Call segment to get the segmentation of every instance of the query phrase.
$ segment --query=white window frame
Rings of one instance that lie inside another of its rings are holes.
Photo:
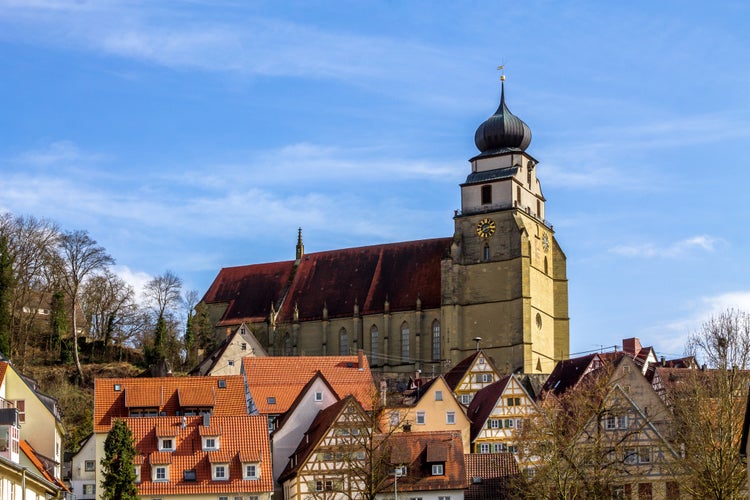
[[[440,463],[436,463],[432,464],[432,475],[435,476],[440,476],[444,475],[444,464]]]
[[[84,471],[87,472],[95,472],[96,470],[96,464],[95,460],[85,460],[84,463]]]
[[[256,463],[244,463],[243,466],[243,480],[256,480],[260,479],[260,465]],[[254,469],[253,470],[254,474],[250,474],[250,468]]]
[[[461,403],[468,406],[471,402],[471,394],[463,394],[459,397],[461,397]]]
[[[158,437],[158,451],[175,451],[175,437]]]
[[[135,481],[136,483],[140,483],[141,481],[141,465],[134,465],[134,469],[135,475],[136,476]]]
[[[217,481],[229,481],[228,467],[228,463],[220,463],[218,464],[212,464],[212,480]],[[219,475],[219,471],[221,471],[222,475]]]
[[[322,391],[316,391],[314,395],[314,401],[317,402],[321,402],[323,399],[323,395]]]
[[[154,467],[152,480],[155,482],[169,482],[169,465],[158,465]],[[159,476],[163,474],[163,478]]]
[[[417,411],[416,414],[416,418],[415,423],[418,425],[425,425],[426,418],[426,414],[425,411]]]
[[[488,443],[480,443],[479,446],[479,451],[478,453],[482,454],[486,454],[490,453],[490,444]]]
[[[204,436],[202,440],[202,449],[205,451],[214,451],[220,449],[220,441],[219,436]],[[210,443],[212,440],[213,444]]]
[[[454,411],[450,411],[446,412],[446,424],[449,425],[455,425],[456,423],[456,412]]]
[[[435,401],[443,401],[443,391],[441,390],[436,390],[434,394],[434,397]]]

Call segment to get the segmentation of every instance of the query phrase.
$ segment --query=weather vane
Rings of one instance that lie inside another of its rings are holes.
[[[501,82],[504,82],[505,80],[504,68],[504,64],[501,64],[501,65],[497,67],[497,70],[501,72],[500,78]]]

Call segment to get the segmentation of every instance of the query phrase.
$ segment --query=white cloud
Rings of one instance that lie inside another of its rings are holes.
[[[143,292],[145,285],[154,277],[145,272],[133,270],[127,266],[123,265],[115,265],[112,270],[115,274],[132,287],[136,295],[136,302],[143,303],[145,299]]]
[[[52,165],[69,164],[73,163],[94,161],[102,159],[102,155],[91,153],[81,151],[75,143],[65,140],[60,140],[51,143],[44,147],[34,150],[26,151],[18,155],[17,157],[9,160],[31,166],[47,167]]]
[[[685,239],[681,240],[665,246],[659,246],[653,243],[646,243],[622,245],[611,248],[609,252],[622,256],[636,258],[673,258],[682,256],[687,254],[694,250],[712,252],[721,240],[712,237],[707,235],[698,235]]]
[[[717,316],[726,311],[732,309],[750,312],[750,291],[738,290],[711,296],[704,296],[691,303],[685,305],[688,313],[684,316],[645,329],[644,338],[658,340],[659,350],[668,356],[682,355],[689,335],[699,329],[701,325],[713,317]]]

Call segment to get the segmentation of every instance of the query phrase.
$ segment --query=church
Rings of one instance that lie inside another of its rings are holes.
[[[568,288],[565,256],[546,217],[545,200],[537,174],[539,162],[526,151],[531,141],[530,127],[507,108],[503,81],[498,109],[476,129],[475,140],[479,153],[469,160],[470,170],[460,189],[462,207],[453,214],[455,233],[448,237],[306,253],[299,229],[294,260],[222,268],[201,301],[219,335],[223,336],[245,325],[270,355],[342,355],[364,351],[373,370],[394,374],[421,371],[426,375],[443,373],[480,347],[491,358],[499,371],[507,373],[551,373],[557,361],[569,356]]]

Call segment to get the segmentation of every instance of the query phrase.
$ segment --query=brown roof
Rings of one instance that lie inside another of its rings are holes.
[[[326,306],[330,318],[351,316],[356,302],[363,315],[383,313],[387,299],[392,311],[412,310],[419,298],[424,309],[440,308],[441,302],[441,261],[446,255],[451,243],[450,237],[361,247],[306,254],[296,268],[293,261],[223,268],[203,298],[204,303],[227,303],[228,307],[220,321],[220,325],[238,324],[243,321],[261,321],[269,317],[272,303],[279,313],[278,321],[290,322],[297,306],[300,321],[320,319]]]
[[[244,378],[239,375],[220,377],[172,377],[150,378],[100,378],[95,380],[94,401],[94,432],[108,432],[112,418],[128,417],[130,409],[141,408],[156,408],[159,414],[164,413],[168,416],[175,416],[185,407],[205,406],[195,402],[202,402],[213,408],[213,414],[219,416],[247,414],[244,391]],[[187,406],[180,404],[182,399],[192,403]],[[211,398],[212,403],[208,404],[208,393],[213,394]],[[184,396],[190,393],[196,393],[198,397]]]
[[[141,481],[138,485],[139,496],[208,494],[240,492],[260,493],[273,491],[272,465],[267,430],[267,421],[264,416],[211,416],[211,424],[223,428],[219,451],[202,451],[202,442],[199,430],[203,422],[203,417],[187,417],[183,428],[181,417],[128,418],[124,420],[132,431],[136,447],[140,454],[149,458],[142,464]],[[156,426],[163,427],[167,426],[178,430],[175,439],[175,450],[171,452],[157,450],[158,443],[155,432]],[[248,458],[260,464],[260,480],[242,480],[242,463]],[[169,464],[169,482],[151,482],[150,465]],[[211,467],[212,463],[229,463],[229,481],[211,481]],[[195,481],[185,481],[183,475],[185,470],[195,470]]]
[[[512,493],[509,489],[510,483],[515,479],[520,477],[520,470],[513,454],[509,453],[494,453],[492,454],[466,454],[465,458],[468,486],[465,491],[464,500],[486,500],[509,499],[513,497]]]
[[[391,451],[391,463],[395,465],[405,464],[407,468],[407,475],[398,479],[398,490],[408,492],[463,489],[467,486],[462,439],[460,432],[448,431],[434,431],[432,432],[402,432],[391,434],[388,438],[388,447]],[[432,465],[436,463],[441,463],[445,466],[443,475],[432,475]]]
[[[454,391],[469,369],[476,358],[479,354],[479,351],[476,351],[469,356],[463,359],[444,375],[446,382],[453,392]]]
[[[354,355],[352,356],[287,356],[247,357],[243,358],[243,368],[248,388],[258,410],[262,414],[281,414],[287,411],[302,390],[319,370],[340,398],[353,394],[365,409],[371,409],[375,387],[367,359],[364,355]]]
[[[581,379],[586,374],[599,367],[603,364],[602,355],[598,354],[591,354],[587,355],[558,362],[542,388],[543,393],[551,392],[556,395],[560,395],[570,388],[574,387]]]
[[[497,406],[498,401],[501,397],[507,385],[511,378],[510,374],[478,391],[472,400],[467,411],[467,415],[471,421],[471,441],[473,442],[476,437],[484,426],[493,409]]]

